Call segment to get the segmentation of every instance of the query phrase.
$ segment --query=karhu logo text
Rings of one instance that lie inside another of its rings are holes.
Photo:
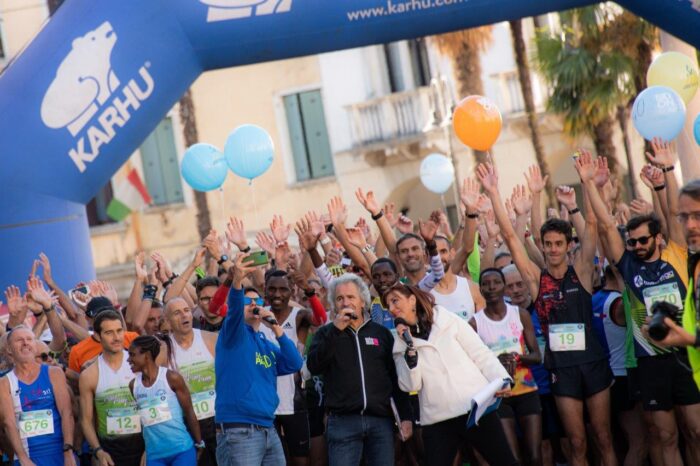
[[[200,0],[200,2],[208,6],[207,22],[215,22],[246,18],[253,16],[260,16],[288,12],[291,10],[292,0]]]
[[[149,72],[150,63],[146,62],[139,70],[137,78],[129,80],[119,91],[120,81],[112,68],[111,55],[117,41],[117,36],[109,22],[104,22],[102,25],[73,41],[71,50],[58,68],[57,72],[44,97],[41,108],[41,116],[43,121],[49,128],[58,129],[65,127],[74,137],[80,136],[68,154],[81,173],[86,170],[86,164],[95,160],[99,154],[101,146],[110,143],[116,134],[117,128],[121,128],[130,120],[132,112],[138,110],[143,102],[151,95],[154,89],[154,82]],[[97,122],[88,126],[98,112]]]

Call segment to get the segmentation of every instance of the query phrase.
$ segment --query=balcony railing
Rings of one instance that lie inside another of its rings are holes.
[[[350,120],[353,139],[353,147],[358,148],[380,143],[412,138],[421,135],[430,122],[432,117],[431,92],[430,87],[422,87],[414,90],[396,93],[355,104],[346,107]]]

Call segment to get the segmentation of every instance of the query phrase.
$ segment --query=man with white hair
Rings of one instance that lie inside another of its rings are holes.
[[[7,353],[14,364],[14,369],[0,380],[0,409],[3,414],[4,430],[15,453],[15,458],[19,464],[56,465],[76,466],[72,442],[74,431],[74,421],[70,396],[65,376],[61,368],[38,363],[36,359],[36,339],[32,330],[22,324],[13,328],[7,336]]]
[[[347,465],[358,465],[363,457],[366,464],[394,464],[394,436],[392,406],[392,397],[400,413],[402,434],[404,438],[410,437],[412,430],[406,394],[400,391],[392,355],[394,339],[390,331],[382,325],[372,321],[368,312],[371,302],[369,290],[361,278],[353,274],[346,274],[330,282],[329,301],[335,312],[334,320],[318,330],[312,342],[307,359],[307,366],[312,375],[323,375],[326,397],[325,403],[329,414],[327,428],[328,453],[330,466]]]

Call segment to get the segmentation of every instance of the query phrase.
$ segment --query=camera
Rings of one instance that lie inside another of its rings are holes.
[[[649,336],[656,341],[661,341],[669,334],[669,327],[664,322],[664,318],[668,317],[674,320],[677,320],[680,314],[681,310],[677,307],[665,301],[660,301],[653,304],[651,309],[652,315],[651,321],[649,322],[648,329]]]

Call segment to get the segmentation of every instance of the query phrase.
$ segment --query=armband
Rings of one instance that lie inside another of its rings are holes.
[[[666,186],[664,183],[663,185],[655,186],[653,189],[658,192],[663,190],[667,187]]]
[[[154,300],[157,292],[157,287],[154,285],[149,284],[144,287],[144,291],[143,293],[142,300]]]
[[[568,211],[569,215],[573,215],[580,212],[580,209],[577,207],[573,209]]]
[[[674,165],[670,165],[672,166],[664,167],[662,168],[662,172],[665,173],[673,171],[675,168],[675,166]]]
[[[371,216],[372,220],[376,221],[383,217],[384,213],[383,210],[381,210],[376,214]]]

